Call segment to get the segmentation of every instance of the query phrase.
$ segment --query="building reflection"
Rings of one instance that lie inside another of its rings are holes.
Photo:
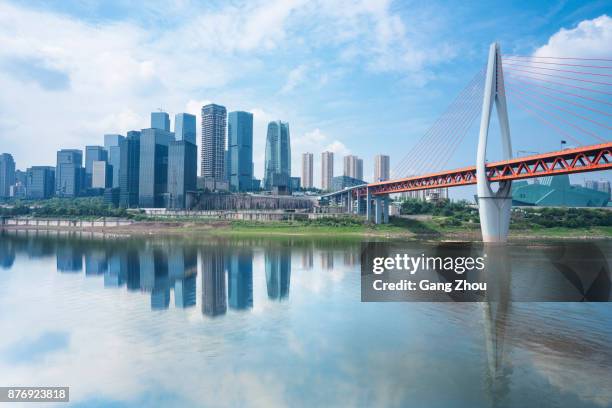
[[[102,249],[96,249],[86,252],[85,257],[85,271],[86,275],[102,275],[106,273],[108,266],[107,253]]]
[[[266,251],[265,256],[265,262],[266,282],[268,298],[275,300],[280,300],[288,297],[289,293],[291,269],[291,254],[289,248],[277,249],[279,248],[273,248]]]
[[[229,307],[235,310],[241,310],[253,308],[253,254],[251,250],[234,250],[229,257],[227,264],[228,268],[228,285]]]
[[[13,243],[10,240],[2,239],[0,241],[0,267],[3,269],[8,269],[12,267],[15,261],[16,253]]]
[[[80,249],[72,245],[68,244],[66,245],[62,245],[57,248],[56,257],[56,266],[58,271],[62,272],[66,272],[73,273],[82,271],[83,267],[83,255]]]
[[[226,285],[225,276],[225,265],[224,252],[218,248],[208,248],[202,251],[202,314],[212,317],[225,314],[227,310]]]
[[[169,257],[169,278],[173,283],[174,287],[175,307],[180,308],[188,308],[196,305],[196,287],[197,265],[197,251],[193,248],[177,248],[171,249]]]
[[[321,268],[326,270],[330,270],[333,269],[334,265],[334,255],[332,251],[321,251],[320,255],[321,257]]]
[[[314,252],[312,247],[307,247],[309,248],[305,248],[301,255],[302,267],[302,269],[307,270],[311,270],[313,267],[313,262]]]

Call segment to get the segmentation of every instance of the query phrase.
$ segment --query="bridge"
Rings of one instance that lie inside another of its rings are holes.
[[[612,66],[602,65],[612,59],[592,58],[502,56],[499,45],[495,42],[490,48],[486,69],[478,73],[443,114],[393,171],[394,175],[408,173],[406,177],[355,186],[321,196],[321,200],[337,202],[348,212],[366,215],[366,220],[387,224],[389,215],[389,195],[412,191],[476,185],[483,242],[505,242],[508,234],[512,198],[510,194],[512,181],[516,180],[556,175],[609,170],[612,166],[612,143],[610,139],[611,126],[606,122],[612,115],[609,111],[612,104],[608,88],[612,84],[600,79],[610,77]],[[509,71],[510,84],[509,89],[519,107],[566,139],[582,146],[545,153],[513,158],[506,98],[504,70]],[[479,111],[481,120],[475,166],[446,170],[431,171],[445,165],[468,132]],[[491,114],[495,105],[500,131],[503,161],[488,162],[486,158]],[[570,129],[581,135],[597,139],[600,143],[584,145]],[[433,149],[436,153],[432,161],[430,153]],[[562,103],[551,103],[551,98]]]

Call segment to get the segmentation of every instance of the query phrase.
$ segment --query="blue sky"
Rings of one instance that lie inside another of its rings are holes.
[[[341,156],[351,153],[363,157],[365,178],[371,178],[374,154],[390,154],[393,168],[484,64],[490,42],[500,41],[503,53],[525,55],[546,52],[556,56],[612,55],[612,3],[605,1],[498,2],[493,9],[490,1],[451,2],[331,1],[196,2],[186,1],[167,2],[94,1],[50,2],[38,1],[0,2],[0,140],[0,150],[13,153],[19,169],[36,164],[53,164],[57,148],[82,148],[88,144],[102,144],[104,134],[148,127],[148,113],[160,107],[172,114],[185,111],[197,114],[202,104],[212,101],[227,106],[228,110],[248,110],[255,114],[255,176],[262,176],[266,123],[278,119],[290,122],[294,174],[299,175],[301,152],[315,152],[315,184],[319,184],[320,153],[327,148],[336,152],[336,173],[341,172]],[[558,149],[560,137],[511,107],[510,118],[514,150],[544,151]],[[474,126],[447,166],[456,167],[474,163],[477,130]],[[472,189],[461,189],[454,195],[471,196]]]

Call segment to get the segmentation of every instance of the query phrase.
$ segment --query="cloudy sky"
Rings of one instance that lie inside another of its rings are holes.
[[[54,164],[56,150],[103,143],[103,135],[148,127],[150,112],[161,107],[172,115],[184,111],[198,114],[202,104],[212,101],[233,110],[247,110],[255,113],[254,154],[256,176],[262,176],[266,122],[278,119],[290,122],[294,174],[299,174],[301,152],[315,152],[315,183],[319,185],[320,152],[327,149],[337,153],[336,172],[341,170],[340,156],[350,153],[363,157],[365,178],[371,178],[373,157],[377,153],[390,154],[393,168],[414,145],[451,101],[484,65],[489,44],[497,40],[507,55],[612,56],[612,5],[607,1],[504,2],[492,9],[489,1],[460,3],[451,1],[283,1],[160,2],[101,1],[85,0],[69,2],[23,1],[0,1],[0,151],[12,152],[20,169],[39,164]],[[514,150],[544,151],[558,149],[560,137],[510,106],[510,117]],[[474,127],[446,167],[473,164],[477,133]]]

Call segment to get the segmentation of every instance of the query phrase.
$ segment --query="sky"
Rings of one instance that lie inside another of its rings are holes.
[[[226,106],[228,111],[243,110],[254,113],[254,165],[256,178],[262,175],[267,122],[280,119],[290,123],[293,175],[301,175],[301,152],[314,152],[315,186],[320,186],[320,153],[325,150],[335,151],[335,174],[342,173],[342,156],[353,153],[364,159],[364,178],[372,180],[374,154],[389,154],[393,170],[451,102],[485,64],[490,43],[498,40],[504,54],[594,57],[612,57],[612,4],[608,1],[573,1],[499,2],[493,9],[489,1],[303,1],[299,0],[175,2],[149,1],[0,1],[0,152],[12,153],[20,170],[33,165],[54,165],[56,150],[104,144],[102,135],[149,127],[149,112],[162,109],[170,113],[188,112],[199,115],[202,105],[212,102]],[[560,137],[511,105],[509,113],[514,150],[545,152],[558,149]],[[475,163],[477,132],[476,124],[446,165],[449,169]],[[473,187],[452,190],[451,197],[470,197]],[[572,177],[578,183],[586,176]]]

